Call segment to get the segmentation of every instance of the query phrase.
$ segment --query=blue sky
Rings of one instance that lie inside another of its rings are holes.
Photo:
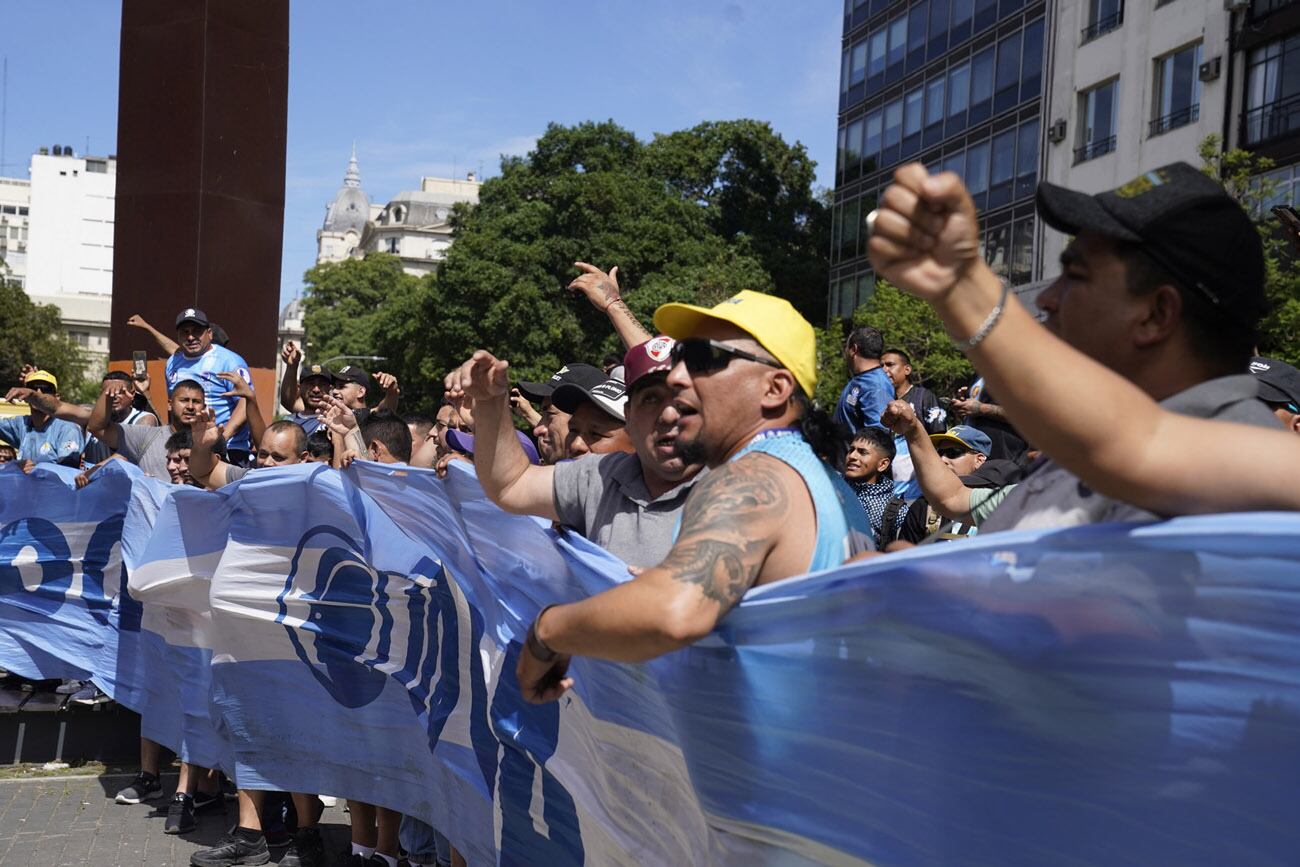
[[[612,119],[643,137],[688,127],[703,120],[751,117],[769,121],[786,139],[803,141],[818,164],[818,183],[832,184],[842,0],[640,0],[563,0],[451,2],[447,0],[391,0],[345,3],[334,0],[296,0],[291,7],[290,80],[282,301],[300,291],[302,273],[314,263],[316,230],[341,180],[355,139],[364,188],[378,202],[417,186],[422,175],[496,174],[500,154],[525,153],[547,124]],[[41,145],[71,144],[78,153],[115,153],[120,1],[72,0],[44,4],[29,1],[0,6],[0,56],[8,57],[7,128],[0,174],[25,178],[29,156]]]

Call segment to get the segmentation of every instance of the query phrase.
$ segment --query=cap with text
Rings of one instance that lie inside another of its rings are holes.
[[[943,434],[932,434],[929,438],[937,450],[946,446],[956,446],[972,452],[977,452],[987,457],[991,456],[992,446],[991,439],[983,432],[969,425],[956,425]]]
[[[588,364],[573,362],[564,365],[546,381],[542,382],[521,381],[515,385],[529,400],[540,401],[551,396],[558,387],[567,382],[576,382],[594,377],[605,378],[605,374],[598,368]]]
[[[621,421],[625,421],[625,411],[627,392],[624,384],[607,376],[597,368],[591,368],[591,371],[580,371],[578,376],[572,376],[572,371],[568,380],[560,384],[551,394],[552,403],[561,411],[572,414],[585,402],[589,400],[606,413]]]
[[[1289,404],[1292,408],[1300,408],[1300,376],[1300,370],[1287,363],[1275,359],[1263,357],[1254,357],[1250,362],[1249,369],[1258,381],[1258,393],[1261,400],[1273,404]],[[1300,413],[1300,409],[1291,410]]]
[[[43,370],[36,370],[27,374],[24,378],[24,385],[31,386],[34,382],[47,383],[57,390],[58,386],[57,378],[50,372]]]

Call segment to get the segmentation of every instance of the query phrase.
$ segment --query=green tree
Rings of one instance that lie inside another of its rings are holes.
[[[940,396],[952,394],[957,387],[973,377],[974,371],[963,355],[957,350],[929,305],[899,290],[884,280],[880,280],[870,300],[855,312],[853,322],[854,326],[869,325],[883,332],[885,346],[902,348],[909,354],[916,372],[924,385]]]
[[[0,276],[0,386],[8,387],[19,384],[21,368],[28,363],[53,373],[58,379],[63,398],[74,401],[85,401],[87,392],[97,393],[97,383],[85,381],[87,360],[79,346],[63,332],[60,309],[53,305],[34,304],[17,283]],[[5,274],[4,261],[0,259],[0,275]]]
[[[1212,134],[1202,141],[1198,148],[1205,173],[1219,180],[1253,219],[1260,234],[1265,256],[1265,292],[1268,310],[1260,324],[1260,353],[1300,366],[1300,263],[1293,248],[1269,210],[1269,206],[1277,202],[1277,184],[1261,175],[1274,167],[1274,160],[1240,149],[1221,150],[1221,137]]]
[[[311,362],[318,363],[340,355],[385,355],[377,350],[376,324],[384,307],[399,304],[415,290],[417,278],[405,273],[398,257],[382,253],[375,253],[363,258],[318,265],[306,272],[304,298],[306,341],[305,354]]]

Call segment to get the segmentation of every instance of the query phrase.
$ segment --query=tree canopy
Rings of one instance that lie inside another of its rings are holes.
[[[98,393],[97,383],[85,381],[87,360],[79,346],[64,332],[59,308],[53,305],[34,304],[17,282],[6,280],[0,274],[0,384],[7,388],[20,383],[20,373],[23,365],[30,364],[54,374],[59,380],[61,393],[66,400],[84,402]],[[0,272],[5,267],[0,259]]]
[[[655,307],[672,299],[710,305],[744,288],[781,294],[814,321],[822,314],[827,276],[826,210],[812,189],[814,164],[801,144],[788,144],[764,122],[741,120],[706,123],[645,142],[613,122],[551,125],[527,156],[502,158],[501,175],[482,184],[478,206],[457,206],[451,217],[456,239],[436,274],[420,279],[400,275],[400,261],[373,253],[364,260],[319,266],[308,272],[305,298],[309,349],[314,361],[342,354],[382,354],[403,381],[404,403],[429,408],[440,391],[442,375],[480,346],[509,359],[519,378],[543,378],[568,361],[594,361],[619,345],[604,315],[564,288],[578,273],[572,264],[580,259],[608,269],[617,264],[624,300],[647,325]]]

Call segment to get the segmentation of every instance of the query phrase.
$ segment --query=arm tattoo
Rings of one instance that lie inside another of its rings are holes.
[[[724,612],[730,609],[756,581],[773,540],[773,534],[760,531],[769,518],[777,524],[790,507],[783,484],[768,461],[741,461],[712,471],[691,493],[684,508],[681,535],[662,565],[675,580],[698,585],[705,597],[720,604]]]

